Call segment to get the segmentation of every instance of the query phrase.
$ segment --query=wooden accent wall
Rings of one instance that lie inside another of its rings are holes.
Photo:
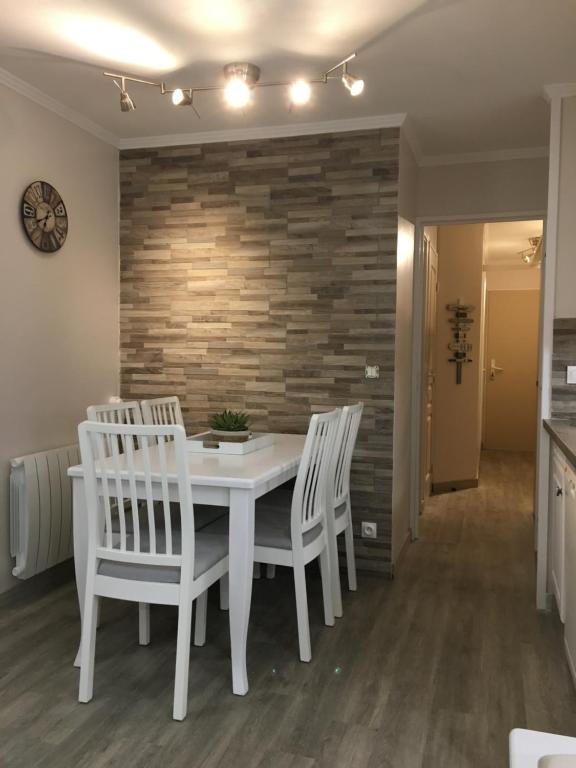
[[[576,319],[568,318],[557,318],[554,321],[553,336],[552,377],[552,393],[551,412],[552,418],[565,419],[576,423],[576,385],[566,383],[566,366],[575,364],[576,358]]]
[[[383,130],[127,151],[121,152],[121,392],[126,399],[178,394],[189,432],[205,429],[209,414],[227,407],[250,412],[255,430],[305,432],[310,414],[363,399],[365,411],[353,468],[353,507],[359,567],[388,571],[390,554],[398,168],[399,129]],[[361,520],[378,522],[379,539],[368,542],[359,538]],[[380,365],[380,380],[365,380],[365,364]]]

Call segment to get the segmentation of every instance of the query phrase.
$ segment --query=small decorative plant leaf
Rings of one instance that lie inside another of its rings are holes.
[[[239,432],[249,430],[249,418],[247,413],[225,409],[220,413],[214,414],[210,419],[210,427],[214,430],[234,432]]]

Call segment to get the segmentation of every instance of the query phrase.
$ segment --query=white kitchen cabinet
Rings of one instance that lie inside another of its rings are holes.
[[[567,466],[565,477],[565,587],[565,626],[564,639],[567,656],[573,678],[576,683],[576,474],[571,466]]]
[[[555,597],[559,614],[562,621],[565,622],[565,507],[567,462],[562,452],[555,445],[551,455],[549,510],[550,514],[549,527],[549,570],[550,588]]]

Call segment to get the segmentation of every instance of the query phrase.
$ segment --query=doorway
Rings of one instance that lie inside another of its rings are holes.
[[[419,367],[420,385],[418,408],[419,428],[419,470],[415,479],[419,491],[416,516],[421,515],[430,494],[468,489],[478,485],[481,450],[535,453],[536,446],[539,325],[543,220],[528,219],[505,221],[476,221],[472,223],[442,223],[422,226],[420,234],[421,315],[415,319],[420,325]]]

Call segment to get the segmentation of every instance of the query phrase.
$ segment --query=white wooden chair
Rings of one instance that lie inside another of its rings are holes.
[[[184,427],[184,423],[179,400],[177,396],[142,400],[141,404],[143,423],[148,424],[178,424]]]
[[[119,402],[87,406],[87,419],[98,423],[139,425],[143,423],[140,405],[138,401],[123,401]],[[139,644],[144,646],[150,644],[150,609],[148,604],[139,604]],[[119,533],[119,521],[116,507],[112,503],[112,511],[113,517],[112,522],[113,532],[116,537]],[[108,455],[111,455],[111,442],[109,438],[107,442]],[[124,444],[121,451],[124,452]],[[130,527],[130,520],[127,525]]]
[[[84,421],[79,427],[80,447],[85,478],[88,521],[88,544],[87,577],[82,629],[79,702],[92,700],[98,603],[101,597],[178,606],[178,625],[173,716],[177,721],[185,718],[187,708],[192,602],[197,601],[194,643],[202,646],[205,641],[207,599],[207,588],[228,571],[228,536],[207,536],[195,531],[193,506],[184,430],[181,426],[119,425]],[[151,458],[153,451],[159,461],[162,477],[162,520],[156,515],[152,487]],[[111,502],[117,505],[120,521],[120,541],[113,536]],[[173,529],[170,505],[171,498],[180,504],[180,528]],[[177,476],[176,495],[169,496],[168,474]],[[138,505],[137,486],[145,493],[145,509]],[[127,519],[130,514],[133,533],[128,532]],[[122,454],[119,443],[125,447]]]
[[[350,494],[350,473],[353,454],[363,411],[363,402],[355,405],[345,406],[342,411],[334,446],[333,463],[334,490],[332,503],[327,504],[327,526],[330,543],[332,591],[335,616],[341,617],[343,613],[337,542],[337,537],[344,532],[345,539],[349,591],[357,590],[357,585]]]
[[[143,423],[140,407],[138,401],[125,401],[127,402],[112,403],[97,405],[92,405],[87,408],[87,420],[94,421],[102,423],[130,424],[139,425]]]
[[[576,738],[524,729],[516,728],[511,731],[509,736],[510,756],[510,768],[576,768]]]
[[[162,425],[178,424],[184,427],[183,419],[178,396],[167,397],[145,400],[141,401],[141,406],[143,422],[145,424]],[[195,526],[196,530],[201,530],[211,523],[227,514],[226,507],[213,507],[206,505],[195,505]]]
[[[265,496],[256,503],[254,561],[258,563],[289,566],[294,572],[300,656],[301,661],[311,661],[311,650],[305,566],[316,558],[320,557],[325,625],[334,626],[326,519],[326,509],[332,462],[332,451],[341,412],[336,410],[329,413],[312,415],[291,499],[284,494]],[[225,521],[219,520],[204,530],[208,533],[224,534],[227,530]]]

